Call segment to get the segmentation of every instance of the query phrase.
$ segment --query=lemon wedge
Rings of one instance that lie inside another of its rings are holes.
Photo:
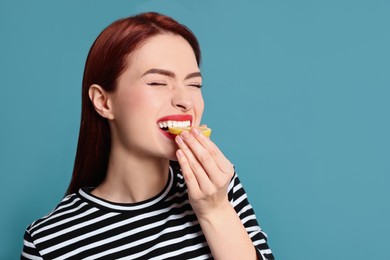
[[[168,130],[168,132],[172,134],[179,135],[181,132],[186,131],[190,131],[192,127],[169,127]],[[206,136],[209,137],[211,134],[211,129],[203,126],[199,126],[201,127],[195,127],[199,130]]]

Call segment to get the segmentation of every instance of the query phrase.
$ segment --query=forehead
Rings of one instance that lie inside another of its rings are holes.
[[[148,39],[135,51],[129,56],[128,64],[130,69],[144,71],[153,68],[161,68],[179,72],[182,70],[187,72],[184,73],[192,72],[199,70],[195,55],[193,50],[189,43],[181,36],[172,34],[159,34]]]

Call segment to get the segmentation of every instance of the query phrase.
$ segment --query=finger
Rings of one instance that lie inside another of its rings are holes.
[[[180,149],[186,158],[188,165],[196,179],[198,183],[200,190],[206,190],[211,188],[211,183],[210,179],[200,163],[199,162],[193,153],[181,137],[183,135],[179,135],[175,139]],[[187,132],[184,136],[189,135],[191,135]],[[187,138],[189,137],[184,137]]]
[[[207,137],[200,133],[201,132],[197,129],[191,129],[191,133],[198,142],[207,150],[209,154],[213,159],[217,167],[223,172],[229,174],[229,175],[234,173],[233,165],[231,163],[224,155],[220,150],[215,143],[214,143]]]
[[[200,193],[200,188],[196,179],[195,175],[193,174],[192,170],[189,165],[188,161],[183,152],[181,149],[178,149],[176,153],[177,158],[181,168],[182,173],[188,189],[189,195],[193,197]]]
[[[220,184],[223,185],[225,176],[221,176],[221,171],[217,165],[214,159],[203,145],[191,134],[187,133],[183,133],[179,136],[183,138],[184,142],[189,148],[194,156],[206,173],[211,181],[216,184]]]

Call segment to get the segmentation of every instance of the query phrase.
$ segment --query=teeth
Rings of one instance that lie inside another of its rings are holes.
[[[175,127],[187,127],[191,125],[189,124],[191,124],[189,120],[187,121],[173,121],[169,120],[169,121],[158,122],[158,124],[160,128]]]

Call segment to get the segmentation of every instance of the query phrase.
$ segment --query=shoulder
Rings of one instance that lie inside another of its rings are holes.
[[[66,211],[67,212],[74,211],[79,205],[80,207],[81,200],[77,195],[76,193],[67,196],[63,198],[57,206],[49,213],[41,218],[38,219],[33,222],[27,227],[26,232],[32,234],[39,230],[44,229],[49,225],[54,223],[53,222],[53,221],[57,221],[60,219],[61,215],[64,215]]]

